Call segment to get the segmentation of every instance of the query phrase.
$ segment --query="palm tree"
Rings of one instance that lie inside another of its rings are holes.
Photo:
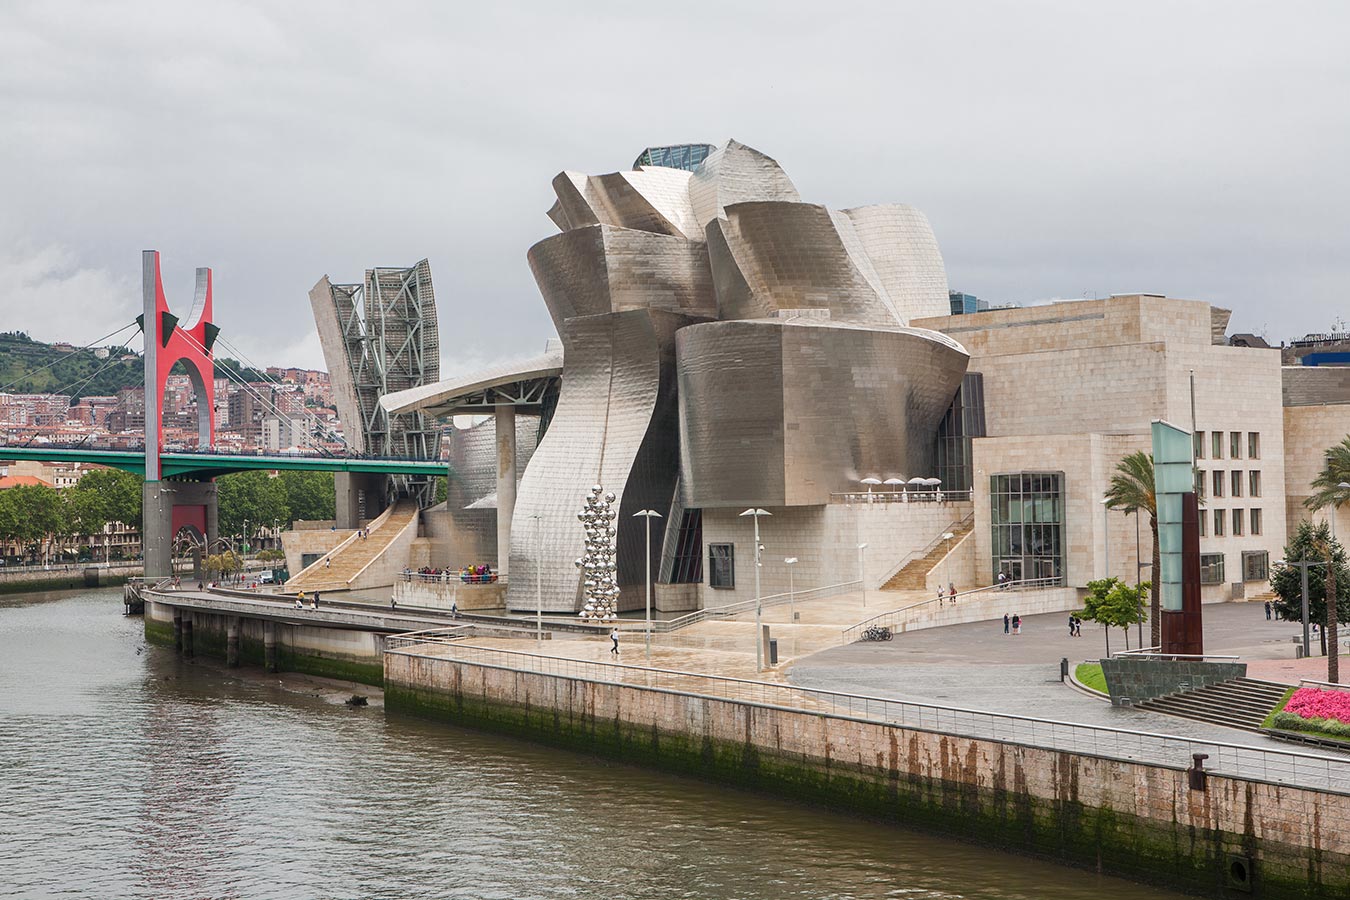
[[[1343,483],[1350,482],[1350,435],[1324,452],[1324,468],[1311,484],[1314,494],[1305,500],[1305,506],[1310,510],[1324,509],[1328,506],[1338,507],[1347,500],[1348,491],[1339,486]]]
[[[1142,451],[1137,451],[1124,457],[1117,465],[1106,494],[1107,507],[1113,509],[1120,509],[1133,514],[1148,513],[1152,538],[1152,580],[1157,584],[1160,567],[1160,554],[1153,460],[1151,455]],[[1150,591],[1150,625],[1152,646],[1161,647],[1161,623],[1159,591]]]

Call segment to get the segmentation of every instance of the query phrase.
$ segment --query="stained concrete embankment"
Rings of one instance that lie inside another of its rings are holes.
[[[395,649],[385,653],[385,690],[388,707],[828,805],[836,808],[1213,897],[1336,898],[1350,897],[1350,796],[1244,778],[1209,774],[1202,790],[1192,788],[1186,769],[986,739],[962,737],[851,717],[633,685],[609,683],[420,655]]]

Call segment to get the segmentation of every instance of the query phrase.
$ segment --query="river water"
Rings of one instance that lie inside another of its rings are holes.
[[[988,898],[1144,900],[1179,896],[1083,872],[701,783],[391,714],[377,707],[355,709],[260,673],[232,673],[200,658],[195,664],[144,643],[141,619],[121,616],[120,589],[0,599],[0,897],[292,900],[300,898],[775,898]]]

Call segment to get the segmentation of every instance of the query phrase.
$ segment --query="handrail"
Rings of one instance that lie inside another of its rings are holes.
[[[653,620],[652,633],[669,633],[709,619],[724,618],[752,611],[759,605],[761,609],[775,607],[807,599],[819,599],[830,594],[822,592],[838,592],[860,584],[857,580],[765,596],[757,600],[751,599],[714,607],[708,607],[668,620]],[[617,626],[622,630],[645,630],[647,622],[620,620]]]
[[[958,592],[957,598],[964,600],[974,595],[990,593],[1000,593],[1009,591],[1037,590],[1052,587],[1063,587],[1060,578],[1053,578],[1030,579],[1006,582],[1002,585],[994,585]],[[915,603],[876,615],[843,629],[841,633],[844,643],[850,643],[850,634],[855,641],[868,626],[876,624],[890,624],[890,621],[880,622],[923,606],[938,603],[950,597],[932,597]]]
[[[1335,682],[1325,681],[1307,678],[1300,678],[1299,682],[1301,686],[1305,684],[1325,688],[1343,691],[1350,691],[1350,685]]]
[[[440,659],[509,671],[535,673],[688,697],[718,699],[856,721],[883,722],[918,731],[1021,744],[1182,769],[1190,766],[1195,752],[1209,753],[1208,769],[1213,773],[1304,786],[1350,796],[1350,760],[1291,750],[1280,750],[1147,732],[855,694],[723,676],[616,663],[607,663],[446,642],[433,654],[416,652],[415,643],[388,652],[421,658]]]
[[[401,649],[421,643],[434,643],[441,644],[463,639],[471,635],[475,630],[475,626],[471,623],[431,629],[388,636],[385,640],[385,650],[392,650]]]
[[[1238,655],[1206,654],[1188,654],[1163,652],[1160,647],[1154,647],[1117,651],[1111,654],[1112,657],[1128,656],[1135,657],[1157,657],[1167,659],[1203,660],[1207,659],[1224,660],[1236,660],[1242,658]]]
[[[973,492],[968,489],[949,491],[934,490],[912,491],[865,491],[831,492],[829,502],[840,502],[851,504],[855,502],[868,503],[903,503],[907,504],[971,502]]]
[[[947,539],[943,537],[946,533],[958,531],[963,528],[969,523],[973,523],[973,511],[960,519],[943,527],[937,536],[921,549],[910,552],[879,581],[880,585],[885,585],[902,570],[913,561],[923,558],[938,547],[940,543]]]

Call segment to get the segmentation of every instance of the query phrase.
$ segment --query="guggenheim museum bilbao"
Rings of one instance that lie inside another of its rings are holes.
[[[1209,601],[1261,592],[1327,448],[1350,432],[1350,381],[1337,370],[1281,366],[1279,350],[1241,345],[1227,337],[1228,311],[1200,302],[1139,293],[1029,307],[971,311],[949,288],[939,245],[923,212],[899,203],[835,210],[804,200],[775,159],[731,141],[647,149],[627,172],[557,175],[549,217],[560,231],[531,247],[527,258],[559,336],[539,357],[383,394],[378,403],[390,421],[479,415],[474,426],[453,430],[448,501],[422,511],[425,556],[410,562],[453,570],[486,562],[503,575],[508,608],[574,613],[584,600],[577,560],[586,539],[577,513],[594,484],[615,495],[619,609],[640,608],[650,570],[656,607],[666,612],[724,605],[755,596],[755,509],[762,548],[762,593],[855,587],[972,588],[1005,576],[1077,587],[1108,574],[1131,580],[1151,554],[1148,525],[1101,503],[1120,458],[1150,447],[1150,425],[1159,418],[1194,432],[1202,510],[1202,578]]]

